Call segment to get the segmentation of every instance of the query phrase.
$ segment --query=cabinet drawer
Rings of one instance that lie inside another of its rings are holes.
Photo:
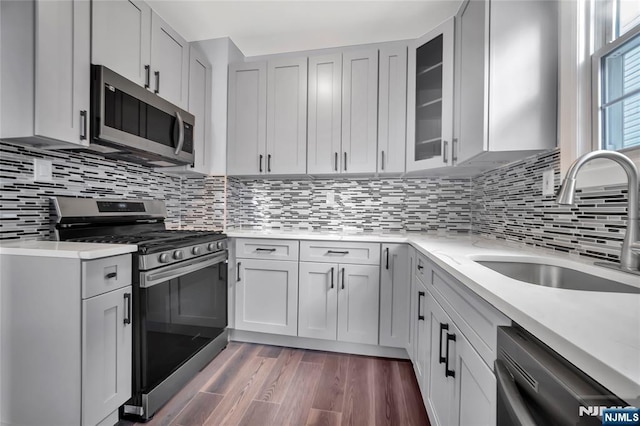
[[[488,365],[493,369],[493,363],[496,357],[497,337],[497,326],[511,325],[510,319],[456,280],[444,271],[434,266],[431,270],[431,282],[435,288],[434,297],[443,303],[442,305],[461,331]]]
[[[415,276],[421,280],[423,284],[428,284],[428,271],[432,268],[429,268],[430,263],[425,255],[422,254],[417,252],[414,270]]]
[[[299,242],[294,240],[281,240],[259,239],[236,239],[236,257],[248,259],[264,259],[281,260],[298,261],[298,256]]]
[[[82,298],[85,299],[117,289],[130,285],[132,282],[132,262],[130,253],[122,255],[82,262]]]
[[[380,265],[380,243],[335,242],[315,241],[301,241],[301,246],[300,255],[301,261],[318,262],[343,263],[354,264],[365,264]]]

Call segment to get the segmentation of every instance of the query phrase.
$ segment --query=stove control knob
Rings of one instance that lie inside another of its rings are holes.
[[[179,260],[183,258],[183,254],[182,250],[177,250],[173,252],[173,257],[175,260]]]
[[[160,263],[165,263],[169,262],[169,255],[166,253],[162,253],[159,257],[158,259]]]
[[[216,243],[216,247],[218,250],[222,250],[224,247],[224,246],[222,242],[218,242]]]
[[[216,245],[213,243],[209,243],[207,247],[207,250],[210,251],[214,251],[216,249]]]
[[[193,255],[200,255],[201,253],[201,248],[197,246],[195,247],[193,247],[191,251]]]

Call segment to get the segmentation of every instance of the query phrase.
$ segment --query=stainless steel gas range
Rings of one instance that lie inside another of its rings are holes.
[[[165,229],[166,208],[163,202],[147,200],[126,200],[55,197],[52,202],[55,209],[55,234],[60,241],[136,244],[138,249],[133,258],[133,282],[132,314],[133,336],[132,397],[121,409],[122,414],[148,419],[227,345],[227,239],[222,232],[173,230]]]

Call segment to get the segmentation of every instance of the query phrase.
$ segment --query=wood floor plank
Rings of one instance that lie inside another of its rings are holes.
[[[249,406],[239,424],[239,426],[261,426],[274,425],[275,418],[280,407],[280,404],[276,404],[272,403],[253,400]]]
[[[256,399],[263,402],[282,403],[299,364],[304,354],[304,350],[285,348],[281,353],[271,373],[265,382]]]
[[[170,424],[177,426],[199,426],[203,425],[205,421],[211,414],[224,397],[221,395],[199,392],[180,413],[176,419]]]
[[[408,424],[407,411],[403,392],[403,388],[399,370],[398,363],[392,360],[379,358],[373,361],[374,367],[374,385],[375,425],[404,425]]]
[[[281,353],[283,349],[282,347],[266,345],[259,351],[258,356],[274,358],[278,358],[278,357]]]
[[[215,393],[225,395],[230,387],[232,386],[239,370],[242,370],[244,366],[246,366],[248,361],[255,357],[261,348],[261,345],[251,344],[244,343],[227,362],[224,369],[209,383],[205,387],[204,391],[211,393]]]
[[[374,424],[375,418],[373,388],[373,359],[368,357],[356,356],[351,356],[349,359],[347,377],[341,421],[341,425],[367,425]]]
[[[295,375],[289,387],[288,391],[275,419],[274,425],[282,426],[289,425],[296,426],[305,424],[308,418],[311,408],[316,387],[319,381],[322,371],[322,365],[317,363],[300,362]]]
[[[225,396],[204,424],[207,425],[237,425],[244,415],[247,409],[253,400],[276,363],[276,359],[256,356],[244,362],[246,366],[239,370],[230,385]]]
[[[339,426],[341,422],[341,414],[336,412],[320,410],[315,409],[311,409],[309,416],[306,423],[307,426]]]
[[[343,403],[349,356],[347,355],[327,354],[323,367],[322,375],[318,386],[312,407],[316,409],[329,411],[342,412]]]
[[[423,425],[429,426],[430,425],[416,378],[411,363],[407,361],[397,361],[401,383],[403,388],[403,394],[405,399],[407,410],[408,425],[424,426]]]
[[[196,394],[214,377],[224,370],[226,363],[244,344],[235,342],[229,342],[226,348],[219,353],[216,357],[181,390],[155,414],[153,418],[144,425],[151,426],[165,426],[169,425]]]
[[[303,362],[318,363],[322,364],[325,360],[327,355],[326,352],[311,350],[305,350],[305,352],[302,360]]]

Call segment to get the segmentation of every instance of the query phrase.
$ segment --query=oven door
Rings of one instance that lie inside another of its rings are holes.
[[[147,393],[176,371],[182,365],[223,332],[227,325],[227,293],[226,264],[227,252],[202,257],[151,271],[140,273],[139,323],[138,334],[139,342],[138,377],[141,393]]]

